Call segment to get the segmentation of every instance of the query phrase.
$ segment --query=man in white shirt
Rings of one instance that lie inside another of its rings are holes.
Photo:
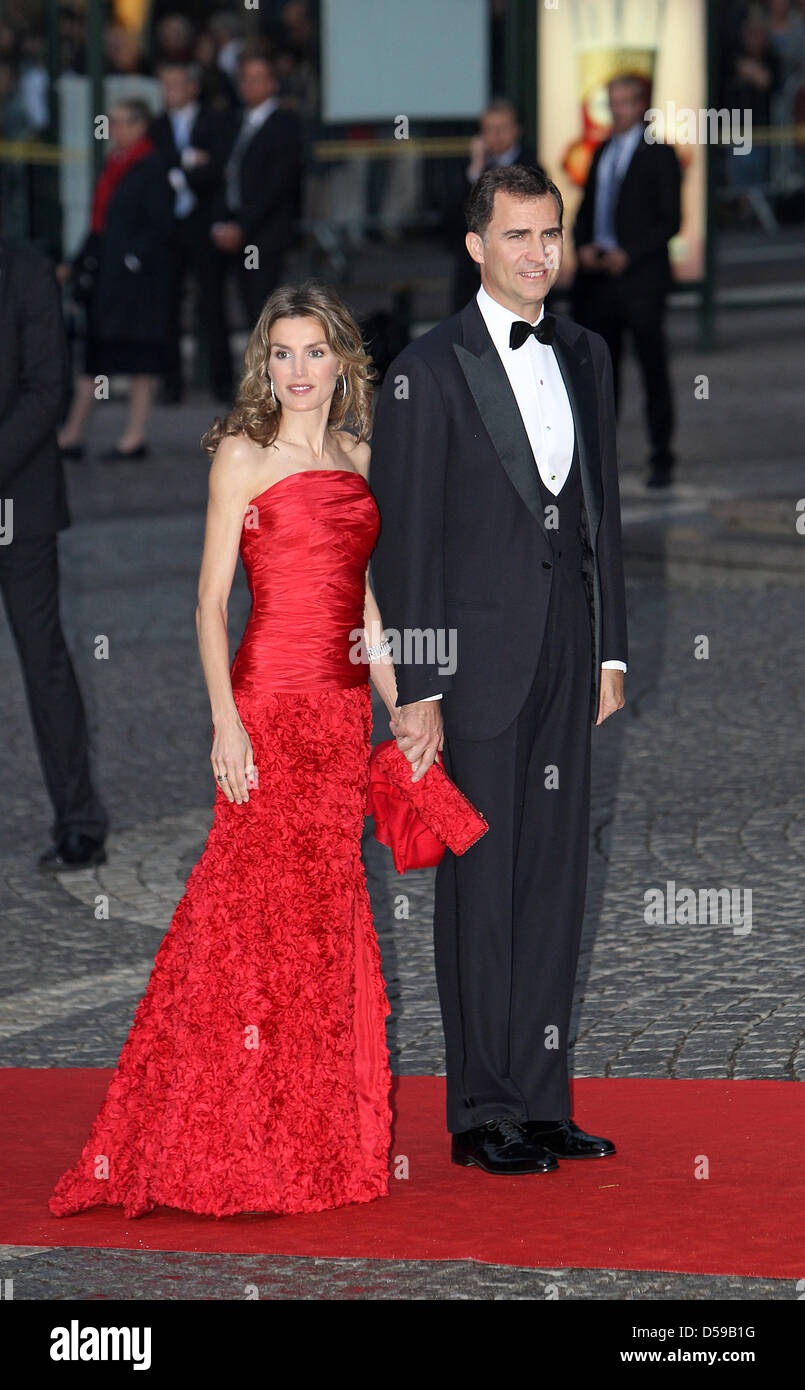
[[[612,1155],[612,1141],[583,1132],[572,1119],[568,1071],[568,1031],[585,896],[588,848],[591,727],[623,706],[627,644],[611,362],[605,342],[568,318],[544,314],[543,304],[562,260],[562,194],[540,169],[514,165],[484,171],[468,201],[466,247],[480,268],[482,287],[462,310],[405,348],[386,375],[374,418],[371,481],[383,523],[371,573],[384,624],[399,633],[443,634],[440,641],[402,644],[425,659],[397,666],[399,715],[391,727],[418,781],[441,748],[447,773],[490,822],[486,834],[461,858],[447,851],[437,873],[434,924],[437,974],[447,1050],[447,1120],[454,1162],[496,1173],[546,1173],[562,1159]],[[450,633],[456,637],[455,669],[438,664]]]

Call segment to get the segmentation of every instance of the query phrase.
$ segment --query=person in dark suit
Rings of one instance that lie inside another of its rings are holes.
[[[89,762],[89,741],[82,700],[60,622],[57,534],[70,520],[56,430],[66,403],[69,376],[68,357],[58,284],[50,263],[36,252],[11,246],[0,238],[0,582],[6,614],[22,666],[27,699],[47,789],[54,808],[53,843],[39,861],[45,869],[81,868],[105,861],[104,841],[108,824],[108,816],[92,784]]]
[[[151,112],[142,100],[131,98],[119,101],[109,113],[110,153],[94,189],[90,235],[76,261],[85,263],[91,250],[96,267],[88,297],[85,361],[71,409],[58,441],[66,458],[83,454],[82,437],[96,400],[97,378],[121,373],[131,378],[128,422],[118,444],[101,455],[108,460],[140,459],[148,452],[144,437],[155,385],[162,372],[170,302],[172,198],[162,161],[148,133]]]
[[[225,128],[221,114],[206,110],[200,102],[200,70],[194,65],[174,62],[161,65],[159,76],[165,111],[153,121],[150,134],[157,151],[161,155],[173,196],[173,265],[170,289],[170,324],[166,340],[165,399],[177,403],[183,394],[180,352],[181,308],[190,275],[195,282],[199,345],[205,356],[211,387],[217,399],[229,400],[232,388],[232,371],[221,269],[216,263],[221,255],[212,244],[210,230],[223,179]]]
[[[480,283],[477,264],[467,255],[463,246],[464,224],[464,205],[472,187],[485,169],[517,164],[536,165],[536,155],[523,141],[523,133],[516,107],[506,98],[497,98],[489,104],[481,115],[478,132],[471,139],[470,161],[461,168],[457,189],[449,181],[449,203],[443,218],[443,228],[454,256],[454,262],[451,286],[451,308],[456,313],[477,290]]]
[[[612,1154],[612,1141],[584,1133],[573,1121],[568,1078],[568,1028],[584,905],[588,847],[591,728],[622,706],[627,644],[611,362],[604,340],[565,317],[544,315],[543,301],[559,272],[562,256],[562,195],[541,169],[516,165],[484,171],[468,199],[466,247],[481,270],[481,288],[462,310],[411,343],[392,363],[378,396],[372,441],[371,483],[381,514],[381,535],[371,564],[375,594],[396,648],[399,715],[391,728],[418,781],[441,748],[445,769],[490,823],[486,834],[461,858],[447,851],[437,871],[434,924],[436,970],[446,1041],[448,1123],[453,1161],[497,1173],[550,1172],[560,1159]]]
[[[680,165],[673,146],[648,142],[644,138],[644,116],[649,100],[647,85],[637,77],[615,77],[608,87],[614,134],[595,151],[573,233],[579,263],[573,293],[573,316],[606,340],[613,361],[616,407],[619,400],[620,364],[624,330],[630,331],[644,383],[646,420],[651,446],[649,486],[666,486],[671,481],[674,458],[672,451],[673,405],[664,323],[666,295],[672,283],[667,243],[680,227]]]
[[[301,128],[297,114],[280,106],[277,81],[271,60],[259,50],[243,50],[238,63],[241,98],[246,109],[233,140],[225,168],[225,212],[212,228],[213,243],[222,251],[238,259],[241,292],[250,327],[256,323],[266,299],[281,279],[284,254],[295,240],[301,205]]]

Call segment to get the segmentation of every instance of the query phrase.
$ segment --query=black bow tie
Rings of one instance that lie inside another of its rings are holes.
[[[533,325],[524,320],[516,320],[511,324],[509,345],[511,349],[518,349],[524,344],[528,337],[532,335],[540,342],[549,345],[553,342],[555,326],[555,315],[544,313],[542,318],[537,324]]]

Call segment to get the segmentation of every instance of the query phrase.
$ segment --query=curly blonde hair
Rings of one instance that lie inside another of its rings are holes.
[[[343,300],[329,285],[309,279],[303,284],[278,287],[267,299],[249,339],[245,354],[245,369],[232,411],[224,418],[218,417],[202,438],[201,445],[211,457],[225,436],[243,434],[265,448],[276,439],[281,417],[281,405],[272,398],[269,367],[271,327],[282,318],[312,317],[320,323],[328,346],[343,364],[345,391],[335,386],[327,425],[333,429],[350,427],[358,441],[366,440],[371,432],[372,414],[372,382],[376,376],[371,359],[364,349],[359,327]]]

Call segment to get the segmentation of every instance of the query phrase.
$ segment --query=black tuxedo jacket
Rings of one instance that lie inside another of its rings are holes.
[[[381,533],[372,560],[372,578],[384,627],[399,631],[457,629],[457,670],[443,675],[438,660],[397,666],[399,705],[441,692],[446,732],[457,737],[484,739],[498,735],[516,717],[525,702],[540,654],[552,579],[552,556],[532,449],[508,378],[474,296],[464,309],[406,347],[387,372],[377,404],[372,439],[371,485],[381,514]],[[573,412],[593,573],[594,675],[590,716],[596,716],[601,660],[628,660],[611,358],[602,337],[558,315],[554,347]]]
[[[57,429],[64,415],[69,387],[69,363],[59,289],[51,262],[35,251],[10,246],[0,238],[0,502],[13,499],[13,536],[21,539],[51,534],[70,524],[63,468],[57,441]]]
[[[234,217],[242,228],[246,244],[254,244],[267,253],[279,252],[287,249],[295,241],[301,208],[302,168],[302,148],[301,127],[298,116],[292,111],[279,107],[272,112],[252,136],[241,158],[240,175],[242,207],[237,214],[226,213],[227,217]],[[236,139],[243,116],[231,122],[229,152]]]
[[[174,137],[172,124],[168,113],[163,113],[154,119],[150,131],[151,137],[163,161],[166,173],[174,168],[183,169],[188,185],[199,202],[194,214],[208,223],[212,220],[216,201],[219,196],[222,183],[224,159],[229,139],[229,123],[222,116],[200,107],[191,130],[190,143],[194,148],[204,151],[209,157],[207,162],[185,170]]]
[[[681,218],[681,180],[679,160],[673,147],[662,143],[650,144],[640,139],[622,180],[616,199],[614,221],[618,245],[629,255],[630,263],[623,275],[623,285],[636,289],[667,290],[672,282],[667,242],[678,232]],[[598,168],[602,154],[610,141],[605,141],[595,152],[574,227],[574,242],[577,247],[593,242],[595,192]],[[588,273],[579,268],[578,277],[581,281]]]

